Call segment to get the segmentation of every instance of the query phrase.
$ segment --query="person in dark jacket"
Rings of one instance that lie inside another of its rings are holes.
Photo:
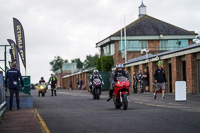
[[[72,81],[70,81],[70,90],[72,90]]]
[[[121,77],[122,76],[126,77],[129,81],[130,83],[129,85],[131,85],[131,84],[128,74],[128,72],[124,70],[123,64],[118,64],[116,65],[116,69],[112,74],[112,86],[109,91],[109,98],[106,100],[109,101],[113,98],[112,97],[114,90],[115,85],[117,82],[117,77]]]
[[[20,109],[19,101],[20,103],[19,96],[19,78],[21,83],[22,89],[24,89],[24,85],[22,77],[20,71],[16,69],[16,63],[13,63],[12,66],[12,68],[7,71],[5,81],[5,86],[7,89],[7,83],[9,88],[10,94],[10,105],[9,110],[12,110],[13,98],[13,94],[15,93],[16,100],[17,106],[17,110],[21,110]]]
[[[133,73],[133,90],[134,92],[132,93],[137,93],[137,86],[138,80],[135,70]]]
[[[140,85],[140,92],[143,93],[144,92],[143,89],[143,75],[142,70],[139,70],[139,73],[137,77],[138,77],[138,83],[140,83],[139,87]]]
[[[154,79],[156,84],[156,89],[154,95],[154,99],[156,99],[156,95],[157,93],[156,92],[161,89],[162,89],[162,99],[165,99],[165,82],[167,82],[165,72],[161,65],[162,63],[160,60],[158,63],[158,67],[155,71],[154,75]]]
[[[79,88],[81,91],[83,83],[82,79],[81,78],[79,81]]]
[[[144,70],[143,77],[145,84],[145,91],[148,92],[149,90],[149,74],[146,68]]]
[[[52,73],[51,76],[49,80],[50,83],[51,81],[51,92],[52,92],[51,96],[53,96],[53,91],[54,93],[54,95],[57,96],[56,94],[57,86],[56,88],[57,83],[57,79]]]

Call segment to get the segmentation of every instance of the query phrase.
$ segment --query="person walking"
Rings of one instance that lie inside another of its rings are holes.
[[[20,90],[19,87],[19,78],[21,83],[22,89],[24,89],[24,85],[22,77],[20,71],[16,69],[16,63],[12,63],[12,65],[11,69],[8,70],[6,74],[5,82],[5,86],[6,88],[9,87],[10,95],[10,105],[9,110],[12,110],[13,100],[13,94],[15,93],[16,100],[17,106],[17,110],[21,110],[20,106],[19,91]]]
[[[137,93],[137,87],[138,79],[135,71],[133,71],[133,93]]]
[[[56,77],[52,74],[51,75],[51,76],[49,80],[49,84],[51,81],[51,93],[52,91],[51,96],[53,96],[53,91],[54,93],[54,95],[57,96],[56,93],[57,87],[56,89],[57,81]]]
[[[139,70],[138,79],[138,83],[140,83],[139,87],[140,85],[140,92],[143,93],[144,92],[143,89],[143,75],[142,70]]]
[[[149,74],[146,68],[144,70],[143,77],[145,84],[145,91],[148,92],[149,90]]]
[[[157,91],[158,90],[162,89],[162,99],[165,99],[165,83],[167,82],[165,72],[161,65],[163,63],[160,61],[158,61],[158,67],[155,71],[154,75],[154,79],[156,84],[156,87],[154,95],[154,99],[156,99]]]

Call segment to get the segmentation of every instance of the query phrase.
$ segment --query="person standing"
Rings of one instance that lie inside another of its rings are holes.
[[[52,74],[51,75],[51,76],[49,80],[50,83],[51,81],[51,93],[52,91],[51,96],[53,96],[53,91],[54,93],[54,95],[57,96],[56,93],[57,87],[56,89],[57,81],[56,77]]]
[[[72,90],[72,81],[70,81],[70,90]]]
[[[145,92],[143,90],[143,75],[142,70],[139,70],[138,79],[138,83],[140,83],[139,87],[140,86],[141,93]]]
[[[154,75],[154,79],[156,84],[156,90],[162,89],[162,99],[165,99],[165,82],[167,82],[165,72],[161,65],[163,63],[160,61],[158,61],[158,67],[155,71]],[[157,92],[155,91],[154,95],[154,99],[156,99],[156,96]]]
[[[77,90],[79,90],[79,80],[77,78]]]
[[[79,81],[79,85],[80,89],[79,87],[80,91],[82,88],[83,82],[81,78]]]
[[[144,70],[143,76],[145,84],[145,91],[148,92],[149,90],[149,74],[146,68]]]
[[[8,82],[10,94],[10,105],[9,110],[12,110],[13,98],[13,94],[15,93],[16,100],[17,106],[17,110],[18,110],[22,109],[20,107],[19,90],[19,78],[21,83],[22,89],[24,89],[24,85],[22,77],[20,71],[16,69],[16,63],[13,63],[11,69],[8,70],[6,74],[5,82],[5,86],[7,89],[7,82]]]
[[[135,71],[133,71],[133,93],[137,93],[137,85],[138,79]]]

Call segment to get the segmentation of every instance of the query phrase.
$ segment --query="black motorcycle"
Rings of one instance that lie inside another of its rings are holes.
[[[95,79],[93,80],[92,91],[93,99],[95,99],[99,100],[100,99],[102,84],[103,86],[103,81],[102,83],[100,79]]]

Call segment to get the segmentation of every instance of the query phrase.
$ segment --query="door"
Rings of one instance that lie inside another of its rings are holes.
[[[168,81],[169,87],[168,85],[169,89],[169,92],[172,93],[172,75],[171,64],[169,64],[169,74]]]
[[[184,60],[182,63],[182,81],[186,81],[186,62]]]
[[[198,60],[198,88],[200,94],[200,60]]]

